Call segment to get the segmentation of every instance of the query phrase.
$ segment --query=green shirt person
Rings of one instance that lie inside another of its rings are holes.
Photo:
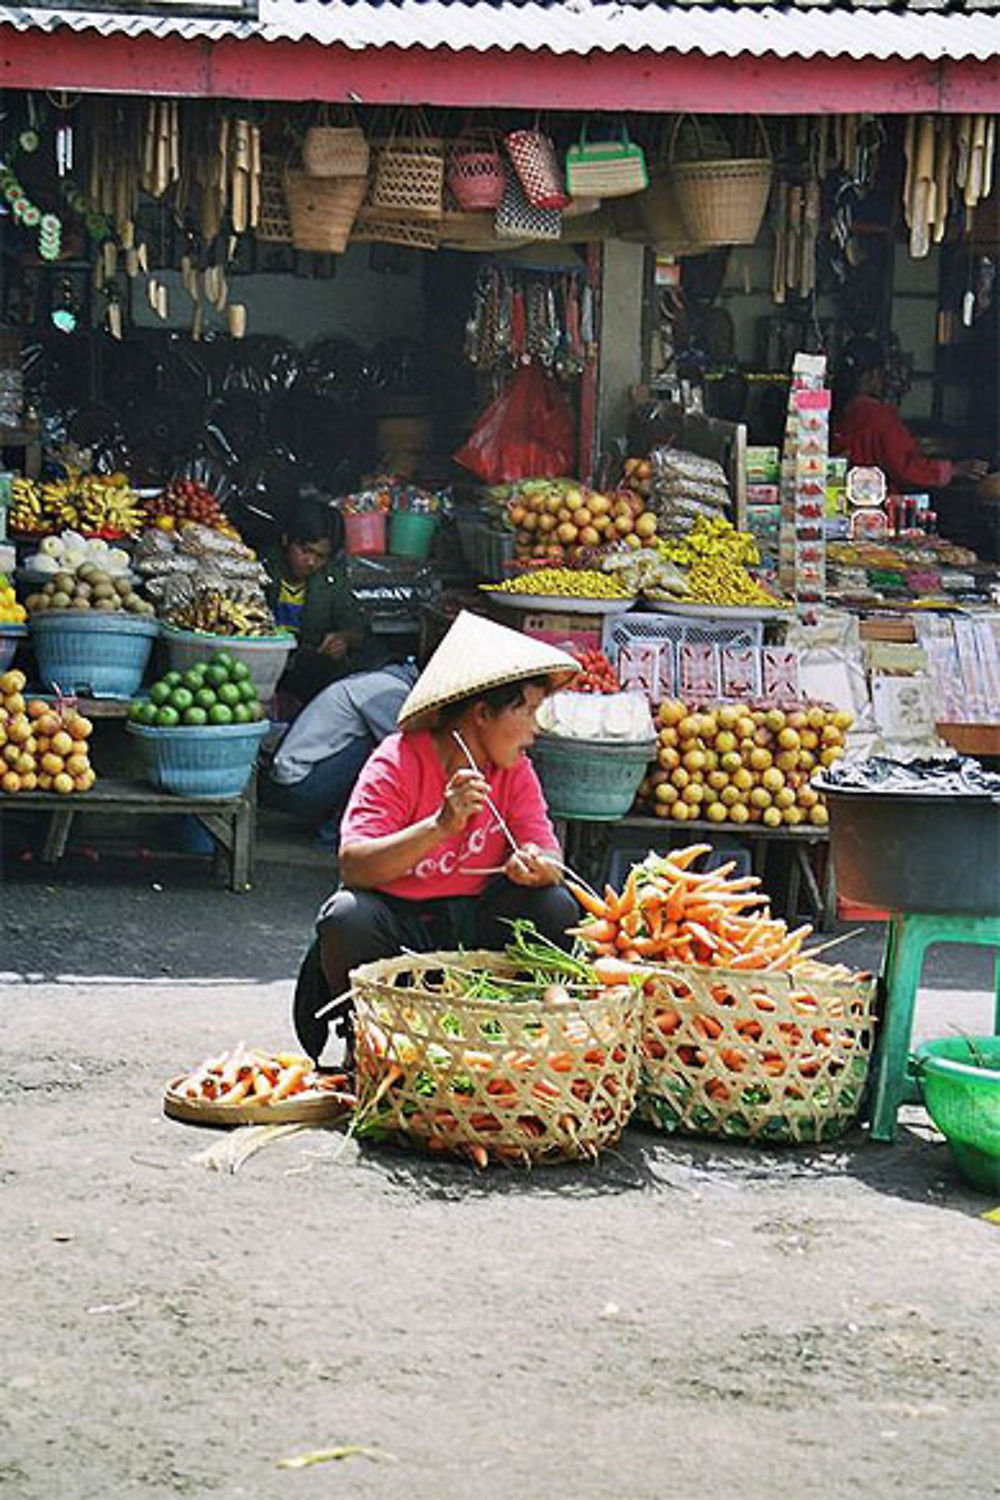
[[[332,681],[358,669],[365,633],[357,602],[349,586],[342,545],[343,525],[342,516],[315,492],[301,494],[285,523],[279,545],[269,550],[262,558],[269,577],[266,594],[278,627],[296,634],[297,644],[277,690],[300,705],[307,702]]]

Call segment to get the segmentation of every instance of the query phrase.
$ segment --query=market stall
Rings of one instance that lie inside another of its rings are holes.
[[[652,749],[623,808],[584,811],[579,822],[645,817],[668,838],[693,822],[758,844],[788,842],[793,875],[818,911],[828,872],[805,858],[825,843],[825,808],[812,780],[830,759],[901,737],[990,745],[998,722],[994,566],[942,532],[932,493],[902,490],[890,473],[835,453],[834,369],[857,319],[884,333],[925,260],[940,274],[924,308],[933,326],[932,368],[893,345],[893,377],[970,451],[988,452],[988,418],[954,374],[956,350],[990,347],[995,259],[972,234],[992,196],[993,134],[987,117],[747,121],[654,116],[596,137],[582,115],[556,114],[541,127],[514,112],[336,113],[305,104],[277,109],[101,95],[66,102],[16,95],[5,126],[3,235],[18,268],[4,291],[4,427],[13,474],[3,493],[17,598],[0,630],[50,691],[145,695],[168,669],[184,675],[221,648],[249,667],[265,713],[294,643],[275,626],[260,565],[302,483],[317,485],[343,519],[347,580],[366,630],[384,657],[414,652],[427,614],[469,602],[538,636],[604,655],[619,691],[645,699]],[[605,318],[601,247],[641,245],[644,361],[618,425],[595,428],[601,383],[617,357],[613,320]],[[109,656],[57,654],[91,636],[126,656],[127,684],[102,678]],[[193,731],[225,727],[189,717],[239,705],[158,704]],[[42,454],[29,466],[15,438],[28,425]],[[853,313],[863,263],[870,297]],[[768,265],[766,314],[760,314],[760,267]]]

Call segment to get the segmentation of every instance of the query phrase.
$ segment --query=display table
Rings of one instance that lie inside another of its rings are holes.
[[[600,878],[596,865],[604,860],[613,842],[625,843],[618,835],[620,830],[639,830],[652,846],[671,847],[681,844],[712,841],[721,837],[749,845],[754,873],[763,876],[770,847],[785,844],[791,855],[785,900],[788,917],[794,917],[803,890],[811,917],[820,930],[830,924],[836,916],[836,897],[831,860],[824,859],[822,872],[818,874],[810,855],[829,846],[828,829],[811,825],[770,828],[759,823],[747,824],[718,823],[701,820],[680,822],[641,815],[630,815],[611,821],[578,818],[560,819],[558,813],[552,814],[568,863],[583,874]]]
[[[0,798],[0,814],[9,811],[52,813],[41,856],[44,862],[57,862],[64,852],[74,817],[78,814],[194,815],[217,843],[217,862],[226,872],[230,891],[247,892],[251,887],[256,813],[256,794],[254,777],[240,796],[228,800],[167,794],[135,781],[101,777],[89,792],[67,795],[48,792],[24,792]]]

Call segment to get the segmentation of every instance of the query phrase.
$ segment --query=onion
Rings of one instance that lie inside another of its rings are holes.
[[[573,998],[563,985],[552,983],[545,988],[542,994],[543,1002],[549,1005],[563,1005],[568,1006],[573,1004]]]

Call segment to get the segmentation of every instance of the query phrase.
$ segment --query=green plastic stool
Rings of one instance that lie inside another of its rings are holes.
[[[919,1094],[910,1063],[910,1045],[916,996],[927,947],[940,942],[986,945],[997,948],[994,1032],[1000,1035],[1000,916],[914,913],[893,914],[889,924],[882,963],[882,978],[884,1001],[871,1111],[871,1139],[888,1142],[894,1140],[898,1107],[905,1102],[919,1102]]]

